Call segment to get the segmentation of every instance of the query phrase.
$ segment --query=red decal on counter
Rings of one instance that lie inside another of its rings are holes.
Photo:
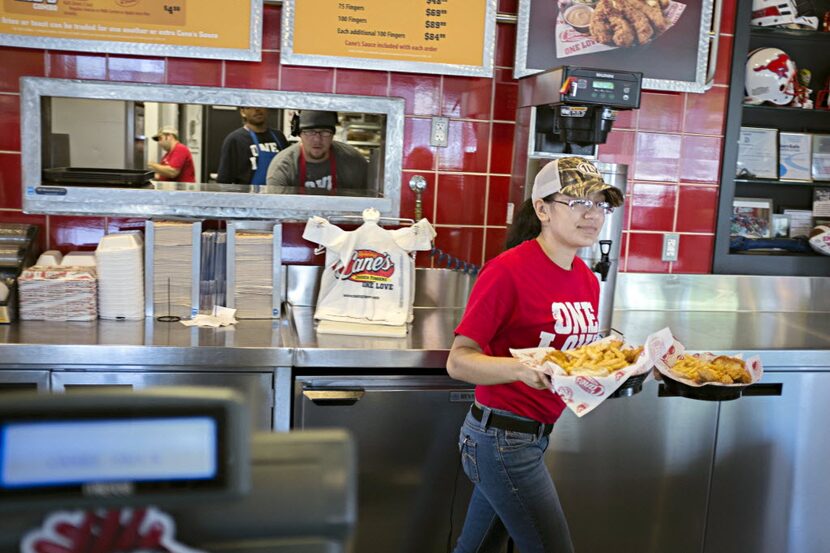
[[[354,251],[348,263],[345,267],[336,265],[333,267],[335,279],[344,280],[350,280],[360,282],[384,282],[389,280],[394,273],[395,269],[395,265],[388,253],[381,253],[371,250],[359,249]]]
[[[41,526],[27,533],[21,541],[20,553],[85,553],[91,551],[98,553],[119,553],[141,551],[149,551],[171,553],[202,553],[175,541],[175,524],[170,516],[152,507],[144,509],[119,509],[88,511],[61,511],[50,514]]]
[[[600,382],[595,379],[591,377],[582,376],[578,376],[576,380],[576,384],[585,391],[590,394],[598,396],[603,394],[604,388]]]

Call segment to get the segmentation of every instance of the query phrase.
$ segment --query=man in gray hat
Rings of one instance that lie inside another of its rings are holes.
[[[366,189],[368,162],[358,150],[351,146],[333,139],[338,120],[336,112],[304,110],[292,122],[292,135],[300,137],[300,142],[282,151],[271,161],[268,171],[266,183],[273,186],[297,187],[303,191],[313,191],[327,193],[336,193],[342,189]]]

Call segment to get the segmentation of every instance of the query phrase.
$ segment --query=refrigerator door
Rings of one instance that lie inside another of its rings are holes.
[[[473,400],[472,387],[444,376],[426,377],[357,377],[297,376],[294,389],[294,429],[337,427],[348,429],[356,440],[358,457],[358,520],[354,551],[383,551],[403,553],[442,553],[446,551],[449,532],[454,543],[463,523],[472,486],[461,470],[457,444],[460,427]]]
[[[658,396],[659,383],[652,381],[645,384],[642,392],[631,397],[607,400],[596,410],[579,419],[568,409],[555,425],[546,459],[567,517],[576,551],[600,552],[605,551],[648,553],[700,553],[703,543],[708,490],[717,424],[718,403]]]
[[[739,551],[758,553],[823,553],[830,550],[830,527],[827,516],[830,511],[830,482],[826,463],[830,456],[830,434],[826,431],[830,417],[830,372],[777,372],[768,371],[761,381],[771,387],[780,384],[780,395],[748,396],[722,404],[707,529],[705,553],[731,553]]]

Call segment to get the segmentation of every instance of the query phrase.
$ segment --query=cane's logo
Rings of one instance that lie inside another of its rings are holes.
[[[604,388],[600,382],[593,378],[584,376],[579,376],[576,380],[576,384],[582,389],[586,392],[592,395],[599,396],[604,392]]]
[[[578,42],[586,40],[586,35],[570,28],[567,28],[558,35],[562,43],[571,43]]]
[[[363,249],[359,249],[354,251],[347,264],[344,266],[338,264],[333,267],[335,279],[344,280],[349,280],[359,282],[384,282],[389,281],[395,270],[395,265],[388,253],[381,253],[371,250]]]
[[[575,409],[577,415],[581,414],[587,410],[589,406],[585,403],[581,403],[576,407],[576,411]]]
[[[559,387],[556,391],[558,395],[562,398],[564,402],[569,403],[573,401],[573,391],[570,387],[566,387],[562,386],[564,387]]]

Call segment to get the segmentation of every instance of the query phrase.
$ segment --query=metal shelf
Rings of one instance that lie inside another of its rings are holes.
[[[735,178],[734,183],[742,185],[768,185],[797,186],[830,186],[830,181],[791,181],[776,179],[759,179]]]
[[[787,132],[830,132],[830,111],[761,105],[745,105],[745,68],[747,52],[759,47],[778,47],[784,49],[800,66],[813,70],[812,89],[821,88],[830,73],[830,63],[826,54],[830,41],[830,33],[786,29],[751,27],[752,0],[737,0],[735,29],[723,155],[713,266],[713,273],[808,276],[826,276],[830,274],[830,256],[771,252],[755,253],[730,252],[729,247],[733,197],[738,196],[771,198],[777,208],[810,209],[814,188],[830,184],[819,182],[785,181],[774,179],[739,179],[735,177],[740,126],[768,127]],[[815,0],[817,10],[830,9],[830,0]]]
[[[782,106],[758,105],[744,103],[742,108],[752,110],[762,110],[774,112],[779,112],[792,114],[795,113],[807,113],[819,115],[823,117],[830,117],[830,109],[807,109],[794,107]]]
[[[750,32],[753,37],[758,38],[790,39],[821,42],[830,45],[830,33],[803,29],[793,29],[766,27],[762,27],[752,26]]]

